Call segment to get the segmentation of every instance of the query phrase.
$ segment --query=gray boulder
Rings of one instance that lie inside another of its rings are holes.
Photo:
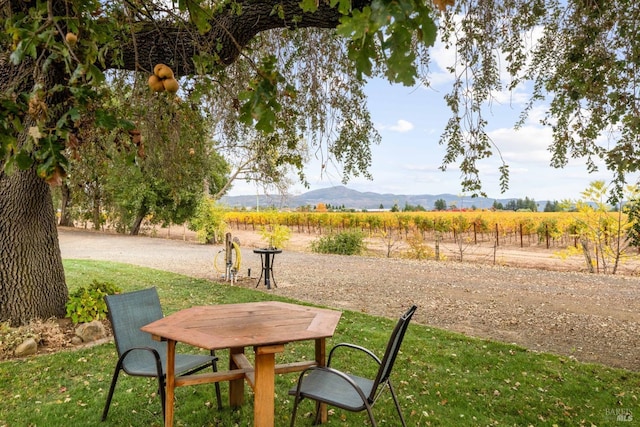
[[[97,320],[87,323],[81,324],[77,327],[75,332],[77,337],[81,339],[83,343],[87,343],[95,341],[104,338],[107,334],[105,329],[102,323]]]
[[[28,338],[23,342],[19,345],[18,345],[14,351],[15,357],[23,357],[35,354],[37,351],[38,345],[34,338]]]

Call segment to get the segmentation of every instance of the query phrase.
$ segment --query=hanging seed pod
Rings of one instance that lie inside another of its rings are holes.
[[[65,37],[66,40],[68,44],[72,47],[73,47],[77,44],[78,36],[71,32],[68,32]]]
[[[160,78],[161,79],[170,79],[174,78],[174,74],[171,68],[164,64],[157,64],[154,68],[154,74]]]
[[[177,80],[173,78],[169,78],[169,79],[162,80],[162,83],[164,88],[167,92],[174,93],[178,91],[179,87]]]
[[[163,83],[161,79],[155,75],[151,75],[148,80],[148,84],[151,90],[155,92],[161,92],[165,90],[164,87]]]

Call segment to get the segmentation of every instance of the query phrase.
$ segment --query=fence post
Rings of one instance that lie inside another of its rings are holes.
[[[476,224],[474,221],[473,225],[474,239],[474,244],[477,245],[477,231]]]
[[[550,247],[550,243],[549,228],[548,224],[545,224],[545,228],[546,244],[546,248],[549,249]]]
[[[499,246],[499,227],[497,223],[495,225],[496,237],[495,241],[496,243],[496,247]]]
[[[523,225],[524,224],[520,223],[520,245],[522,249],[523,247]]]

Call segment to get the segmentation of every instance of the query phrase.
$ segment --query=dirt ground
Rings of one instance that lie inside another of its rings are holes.
[[[274,270],[276,287],[268,291],[262,283],[256,288],[262,291],[328,306],[395,318],[410,304],[417,304],[419,309],[414,318],[416,322],[473,336],[518,344],[533,351],[550,352],[571,358],[639,371],[640,365],[640,281],[635,264],[627,265],[624,276],[582,273],[584,261],[578,258],[563,262],[551,252],[537,249],[519,250],[515,248],[467,248],[462,262],[454,261],[457,248],[452,247],[447,255],[447,244],[440,248],[448,261],[422,261],[384,257],[385,245],[378,242],[369,242],[370,251],[365,256],[339,256],[310,253],[308,243],[318,237],[294,233],[285,250],[276,256]],[[202,278],[223,280],[224,268],[221,262],[214,266],[216,255],[221,258],[222,245],[205,245],[195,242],[193,234],[181,227],[170,230],[146,230],[151,237],[134,237],[72,229],[59,229],[62,258],[111,260],[167,270]],[[236,281],[229,285],[255,288],[260,269],[260,257],[251,250],[265,246],[257,233],[241,230],[230,230],[240,241],[242,262]]]

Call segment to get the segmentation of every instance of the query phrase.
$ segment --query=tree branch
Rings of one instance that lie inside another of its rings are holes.
[[[276,3],[272,0],[249,0],[238,3],[234,11],[229,7],[214,14],[210,19],[211,31],[200,35],[194,25],[185,26],[175,22],[134,22],[135,46],[130,33],[122,34],[121,57],[117,58],[112,57],[107,60],[106,67],[136,71],[142,69],[150,72],[157,63],[165,63],[170,65],[177,76],[196,74],[193,57],[206,52],[219,58],[215,66],[224,67],[234,62],[238,57],[242,49],[260,32],[281,28],[334,28],[338,25],[341,14],[325,2],[320,2],[318,10],[312,13],[304,13],[299,6],[299,0],[286,0]],[[360,8],[371,2],[367,0],[354,2],[354,8]],[[277,12],[273,9],[276,5],[282,8]],[[139,63],[136,63],[136,52]],[[238,15],[237,8],[242,11]]]

